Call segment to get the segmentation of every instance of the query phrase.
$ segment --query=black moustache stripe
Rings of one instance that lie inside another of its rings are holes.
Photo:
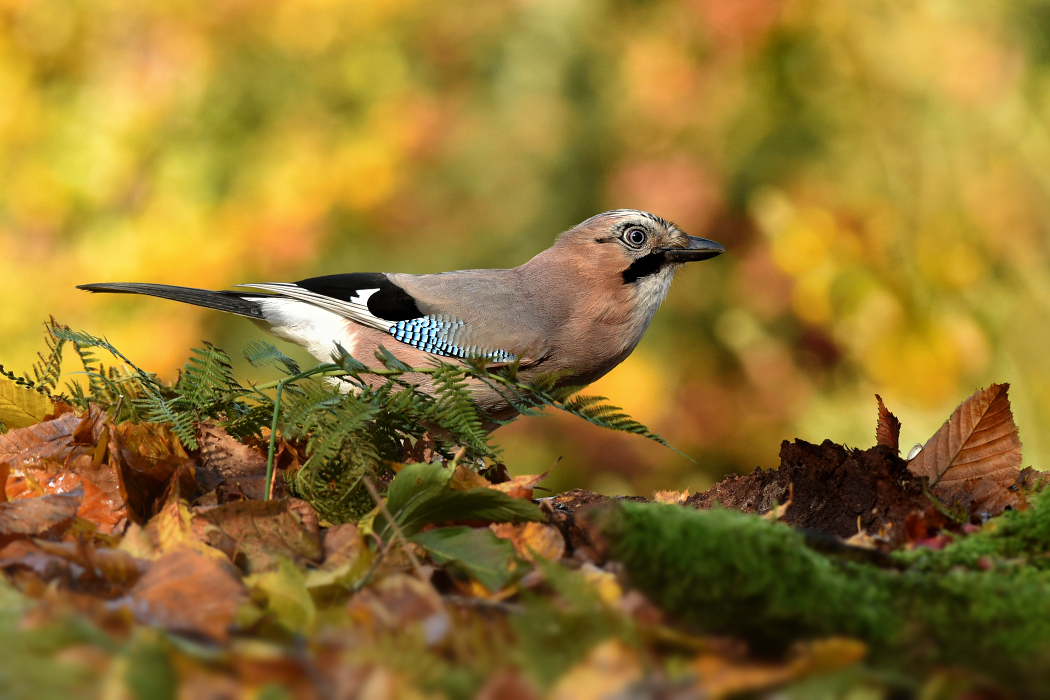
[[[661,252],[656,252],[645,255],[634,262],[626,269],[622,271],[622,277],[625,284],[631,284],[636,282],[640,279],[658,272],[667,262],[665,254]]]

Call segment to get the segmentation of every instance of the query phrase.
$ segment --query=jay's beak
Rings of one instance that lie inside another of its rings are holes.
[[[725,248],[719,243],[703,238],[687,236],[688,243],[686,247],[663,248],[658,251],[663,253],[668,261],[676,263],[705,260],[725,252]]]

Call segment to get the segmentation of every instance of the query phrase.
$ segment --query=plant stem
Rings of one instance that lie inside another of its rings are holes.
[[[422,580],[426,580],[421,563],[409,546],[409,543],[387,506],[380,496],[372,481],[368,476],[363,476],[363,482],[380,511],[386,519],[410,560],[417,575]]]

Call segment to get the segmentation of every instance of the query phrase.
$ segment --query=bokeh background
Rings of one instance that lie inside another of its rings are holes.
[[[110,0],[0,0],[0,363],[20,371],[31,366],[48,316],[108,338],[140,365],[170,378],[203,338],[234,353],[260,332],[247,321],[159,300],[86,295],[73,285],[101,281],[148,281],[216,288],[247,281],[276,281],[344,271],[426,271],[519,264],[550,244],[558,232],[599,211],[621,207],[645,208],[728,246],[728,254],[684,269],[639,349],[619,368],[593,388],[662,434],[695,462],[639,438],[616,436],[564,417],[521,420],[497,433],[513,472],[554,471],[551,487],[647,494],[656,488],[704,488],[725,473],[776,465],[780,440],[798,437],[866,447],[874,442],[876,391],[903,420],[906,445],[925,440],[964,397],[993,381],[1008,381],[1028,464],[1050,467],[1050,250],[1050,3],[1042,1],[800,0],[247,0],[124,2]]]

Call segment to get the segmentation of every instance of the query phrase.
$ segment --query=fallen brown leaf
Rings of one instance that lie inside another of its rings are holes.
[[[966,505],[971,514],[998,515],[1006,506],[1019,507],[1023,502],[1023,494],[1018,490],[1011,490],[1020,477],[1021,444],[1008,399],[1008,384],[993,384],[987,389],[978,391],[961,404],[907,466],[914,474],[927,477],[933,493],[946,503]]]
[[[192,549],[207,557],[229,564],[229,555],[203,541],[193,522],[194,516],[184,501],[173,499],[145,526],[145,531],[152,546],[151,550],[146,548],[144,542],[137,543],[137,547],[144,556],[158,557],[164,554],[184,548]]]
[[[878,403],[878,419],[876,431],[877,444],[891,447],[895,452],[899,454],[899,441],[901,426],[900,422],[895,415],[888,411],[885,406],[881,397],[877,393],[875,396]]]
[[[519,476],[502,483],[491,485],[488,487],[496,490],[501,491],[512,497],[530,500],[534,497],[534,489],[539,482],[546,478],[550,471],[540,474]]]
[[[91,544],[83,541],[67,542],[55,542],[36,540],[35,544],[43,552],[69,561],[82,569],[81,577],[95,579],[120,587],[127,587],[136,583],[148,566],[147,562],[137,559],[124,551],[108,548],[97,548]]]
[[[678,505],[683,504],[689,498],[690,494],[688,490],[680,491],[664,490],[662,491],[655,491],[653,495],[653,502]]]
[[[115,526],[126,518],[125,508],[91,480],[80,475],[68,472],[55,474],[31,470],[20,476],[11,476],[7,478],[4,491],[7,497],[12,500],[37,497],[44,495],[69,493],[79,487],[83,489],[83,497],[76,515],[97,525],[98,531],[107,534],[113,532]]]
[[[442,598],[430,583],[404,574],[394,574],[384,578],[351,598],[347,607],[347,613],[352,621],[363,628],[375,632],[403,632],[411,626],[419,625],[426,644],[432,644],[444,638],[451,628],[452,621]]]
[[[152,563],[147,571],[129,593],[130,607],[140,621],[147,624],[159,624],[173,631],[200,635],[219,642],[226,641],[238,608],[247,598],[247,593],[235,569],[229,564],[186,547],[181,547],[166,553]]]
[[[432,463],[434,458],[437,454],[436,442],[433,435],[429,432],[426,432],[412,444],[408,438],[405,439],[402,447],[402,451],[404,455],[403,463],[407,464],[416,463]]]
[[[499,670],[490,677],[476,694],[475,700],[541,700],[542,696],[534,684],[523,674],[518,669],[504,668]]]
[[[248,574],[276,569],[282,556],[302,565],[307,561],[319,561],[323,552],[316,527],[316,513],[302,500],[294,503],[286,499],[276,501],[240,501],[212,507],[197,508],[194,512],[194,523],[205,523],[207,527],[195,528],[203,541],[225,552],[238,563],[243,562],[243,567]]]
[[[450,489],[464,491],[476,488],[493,488],[492,484],[466,464],[460,463],[456,467],[449,484]]]
[[[200,427],[201,465],[204,469],[215,471],[224,478],[235,478],[245,476],[258,476],[265,474],[267,461],[266,455],[244,444],[230,435],[222,428],[210,423],[202,423]]]
[[[556,561],[562,558],[565,554],[566,547],[564,538],[558,528],[544,522],[528,522],[524,523],[492,523],[489,528],[499,537],[511,541],[517,553],[522,559],[532,562],[538,559]]]
[[[120,493],[127,507],[129,520],[141,523],[147,521],[156,511],[158,501],[164,494],[173,476],[179,468],[191,460],[167,425],[146,423],[138,424],[124,423],[111,428],[108,446],[110,463],[116,466],[119,479]]]
[[[53,420],[41,422],[27,427],[14,429],[0,435],[0,464],[6,464],[13,472],[44,459],[50,459],[61,463],[72,449],[72,435],[81,421],[74,413],[66,413]]]
[[[83,487],[78,487],[69,493],[47,495],[34,498],[28,498],[0,503],[0,536],[41,536],[69,525],[75,517],[83,497]]]

